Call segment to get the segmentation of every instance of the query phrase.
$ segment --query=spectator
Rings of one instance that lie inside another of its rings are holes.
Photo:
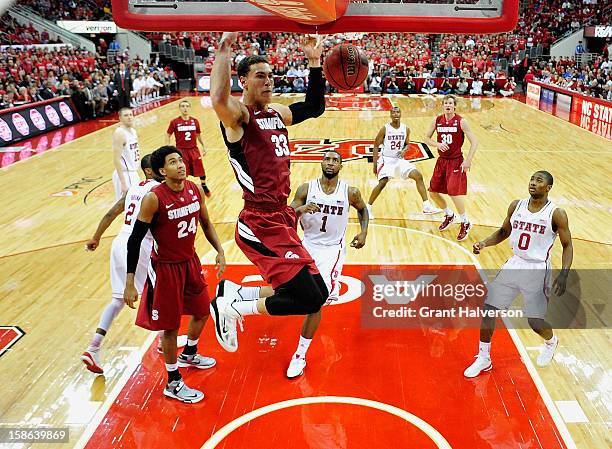
[[[469,87],[469,86],[465,78],[460,78],[457,84],[455,93],[459,95],[466,95],[468,91]]]
[[[429,76],[425,76],[425,81],[422,88],[421,87],[421,92],[427,94],[427,95],[431,95],[435,94],[438,90],[435,86],[435,81]]]
[[[306,90],[304,79],[305,78],[297,77],[293,80],[293,91],[297,93],[304,93]]]
[[[475,96],[480,96],[483,94],[482,90],[483,86],[483,82],[480,78],[476,78],[472,81],[472,85],[470,91],[470,95]]]
[[[575,49],[575,53],[576,55],[580,55],[584,53],[585,53],[585,49],[582,41],[581,42],[580,40]]]
[[[505,97],[509,97],[513,95],[516,87],[516,84],[513,77],[510,77],[506,82],[503,87],[500,91],[500,94]]]
[[[395,75],[391,75],[388,83],[386,87],[386,92],[390,94],[395,94],[399,93],[399,88],[397,80]]]
[[[402,91],[403,94],[416,94],[416,84],[414,81],[412,76],[410,76],[405,80],[404,85]]]
[[[452,92],[452,86],[448,78],[444,78],[440,88],[439,93],[443,95],[451,94]]]
[[[486,81],[486,83],[483,88],[483,93],[487,96],[491,97],[496,95],[496,86],[495,81],[494,79],[490,79]]]
[[[382,81],[381,77],[379,73],[375,73],[373,77],[370,79],[369,88],[369,92],[375,94],[380,94],[382,91]]]

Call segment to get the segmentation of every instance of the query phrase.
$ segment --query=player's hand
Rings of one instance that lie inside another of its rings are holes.
[[[226,268],[226,262],[224,254],[224,252],[219,252],[221,253],[218,253],[215,260],[216,264],[215,267],[217,271],[217,278],[220,278],[223,274]]]
[[[479,241],[473,244],[473,253],[476,254],[480,254],[480,253],[486,246],[485,242],[483,241]]]
[[[553,285],[553,290],[554,294],[558,296],[562,296],[565,293],[566,289],[567,274],[566,273],[562,273],[554,280]]]
[[[99,240],[93,238],[86,242],[86,251],[94,251],[98,248],[99,244]]]
[[[461,165],[461,169],[462,173],[469,171],[471,166],[471,161],[465,160],[464,160]]]
[[[323,35],[318,35],[315,37],[309,35],[305,35],[301,40],[302,49],[309,61],[320,61],[323,49]]]
[[[449,150],[449,146],[446,143],[440,142],[436,145],[439,151],[444,152]]]
[[[126,283],[126,285],[124,291],[124,301],[126,305],[132,309],[136,309],[135,304],[138,300],[138,293],[133,283],[131,284]]]
[[[362,248],[365,244],[366,240],[366,234],[362,232],[356,235],[351,242],[350,246],[354,248],[358,249]]]
[[[200,151],[201,157],[202,157],[206,156],[207,152],[208,151],[204,148],[203,147]]]
[[[225,45],[225,46],[229,46],[233,45],[236,41],[238,36],[238,32],[224,32],[222,35],[220,42],[220,46]]]
[[[320,212],[320,209],[318,205],[314,203],[309,203],[307,204],[299,207],[298,210],[301,216],[302,213],[303,214]]]

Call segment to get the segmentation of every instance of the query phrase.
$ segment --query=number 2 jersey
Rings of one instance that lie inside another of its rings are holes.
[[[129,238],[133,230],[134,225],[139,214],[143,198],[148,193],[160,183],[152,179],[147,179],[136,184],[129,188],[126,194],[124,214],[124,222],[118,234],[124,234]],[[145,239],[153,239],[151,232],[150,231],[146,234]]]
[[[185,179],[183,190],[178,193],[169,188],[166,183],[162,183],[151,190],[158,198],[158,210],[151,224],[151,232],[155,241],[154,249],[156,261],[166,263],[180,263],[192,259],[195,254],[195,239],[199,221],[202,197],[199,190],[193,182]]]
[[[465,137],[464,132],[461,127],[461,123],[462,117],[456,113],[450,120],[446,120],[444,113],[436,118],[435,124],[437,135],[437,141],[441,143],[446,143],[449,148],[447,151],[442,152],[438,149],[439,156],[440,158],[451,159],[462,157],[462,150],[461,152]]]
[[[270,108],[266,110],[257,110],[252,106],[246,105],[249,112],[249,122],[243,124],[244,134],[239,141],[232,143],[228,142],[224,125],[220,124],[224,140],[229,152],[228,156],[238,182],[242,188],[244,202],[256,204],[261,207],[272,206],[286,206],[290,190],[290,154],[287,128],[278,112]]]
[[[167,130],[168,135],[174,134],[176,142],[176,147],[180,150],[197,149],[197,137],[200,133],[200,125],[198,120],[190,116],[186,121],[179,116],[171,121]]]
[[[511,217],[510,222],[511,225],[510,244],[515,255],[525,260],[532,262],[543,262],[550,263],[550,252],[557,234],[553,229],[553,214],[556,208],[555,204],[550,201],[537,212],[533,213],[529,211],[528,207],[529,203],[529,198],[519,201]]]

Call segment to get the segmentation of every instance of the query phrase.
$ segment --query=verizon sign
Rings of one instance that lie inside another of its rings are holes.
[[[608,38],[612,37],[612,26],[590,26],[585,28],[585,34],[584,32],[585,37]]]
[[[118,32],[116,24],[114,22],[100,21],[57,21],[57,25],[68,31],[79,34],[98,34],[105,33],[114,34]]]

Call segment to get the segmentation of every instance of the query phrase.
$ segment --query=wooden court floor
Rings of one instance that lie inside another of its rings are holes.
[[[0,357],[0,377],[5,381],[0,400],[0,426],[70,426],[70,443],[26,445],[18,447],[83,447],[94,430],[90,424],[101,418],[139,360],[140,348],[151,343],[151,335],[133,325],[134,315],[126,309],[117,319],[104,343],[102,356],[107,376],[95,378],[83,368],[77,356],[85,349],[110,296],[108,265],[110,244],[120,225],[111,226],[96,253],[85,253],[84,246],[104,212],[113,204],[111,126],[77,139],[61,147],[0,170],[3,187],[0,197],[5,207],[0,220],[0,326],[18,326],[27,334]],[[535,170],[546,169],[556,177],[550,198],[567,211],[574,240],[574,268],[584,270],[610,270],[612,266],[612,238],[609,233],[612,208],[609,173],[612,162],[611,142],[512,99],[461,99],[458,112],[468,119],[481,144],[469,175],[468,213],[475,226],[466,242],[455,243],[456,228],[440,234],[437,222],[420,214],[420,200],[412,183],[393,180],[373,207],[376,215],[365,249],[349,252],[347,263],[423,262],[468,263],[472,243],[490,234],[502,221],[511,200],[526,197],[529,177]],[[612,392],[611,332],[602,326],[606,318],[607,285],[597,285],[595,299],[582,305],[593,323],[601,315],[599,328],[559,330],[560,345],[551,367],[533,369],[531,374],[571,439],[565,441],[567,448],[602,449],[611,446],[610,432]],[[201,120],[207,152],[205,164],[213,197],[206,202],[230,262],[241,263],[246,261],[233,243],[234,223],[242,204],[239,189],[227,160],[216,118],[207,97],[190,97],[193,114]],[[386,100],[361,107],[365,100],[351,99],[339,106],[358,110],[329,110],[320,118],[290,128],[292,140],[358,141],[372,139],[389,118]],[[137,116],[136,123],[143,155],[163,144],[168,121],[178,115],[178,101]],[[387,101],[402,108],[402,120],[411,127],[411,141],[421,141],[425,129],[441,109],[440,99],[391,97]],[[371,165],[363,158],[345,162],[341,177],[360,189],[366,199],[376,183]],[[488,249],[477,259],[483,268],[499,268],[511,253],[507,243]],[[292,163],[292,187],[320,175],[318,163],[303,161]],[[533,359],[540,341],[532,332],[518,330],[519,346]],[[199,233],[196,247],[205,262],[211,260],[210,248]],[[428,181],[434,164],[434,159],[416,163]],[[558,241],[553,251],[553,266],[560,266],[561,250]],[[73,196],[51,196],[69,190]],[[279,102],[291,102],[292,98],[279,98]]]

